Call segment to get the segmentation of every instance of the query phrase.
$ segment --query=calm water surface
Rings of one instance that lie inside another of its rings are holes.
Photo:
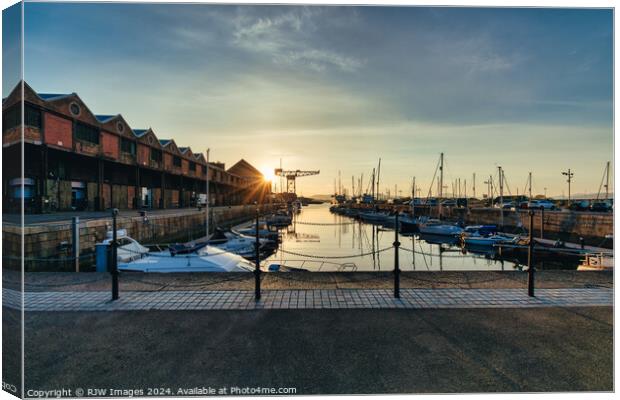
[[[394,251],[392,245],[395,238],[394,230],[375,225],[363,223],[349,217],[333,214],[329,210],[329,204],[305,206],[296,216],[292,225],[282,231],[282,242],[277,252],[265,261],[265,265],[276,264],[305,268],[311,271],[389,271],[394,270]],[[493,255],[465,252],[455,243],[440,243],[451,240],[447,238],[435,237],[405,236],[401,234],[398,238],[402,245],[399,252],[400,268],[404,271],[443,271],[492,270],[514,270],[521,267],[518,263],[496,259]],[[321,257],[344,257],[342,258],[314,258]]]

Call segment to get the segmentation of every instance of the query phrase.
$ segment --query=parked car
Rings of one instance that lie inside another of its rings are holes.
[[[457,204],[456,200],[449,199],[441,202],[442,207],[456,207],[457,205]]]
[[[500,208],[509,210],[513,210],[516,209],[517,205],[516,202],[512,201],[506,201],[501,204],[499,203],[494,204],[494,208]]]
[[[606,202],[593,202],[590,206],[590,211],[597,212],[608,212],[612,211],[612,208],[610,204]]]
[[[528,208],[531,209],[537,209],[554,210],[558,207],[556,207],[555,203],[554,203],[548,200],[533,200],[529,202],[528,203]]]
[[[569,207],[570,210],[577,211],[586,211],[590,210],[591,205],[589,201],[587,200],[582,200],[580,201],[576,201],[571,203]]]

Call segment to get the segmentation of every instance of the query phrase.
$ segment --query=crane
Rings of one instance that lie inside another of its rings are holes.
[[[300,177],[318,175],[320,171],[319,170],[313,171],[289,170],[284,170],[281,168],[277,168],[274,172],[275,176],[285,177],[287,182],[287,193],[296,194],[296,179]]]

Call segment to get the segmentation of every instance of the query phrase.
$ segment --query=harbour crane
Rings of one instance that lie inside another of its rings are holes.
[[[318,175],[320,171],[319,170],[313,171],[289,170],[284,170],[281,168],[277,168],[274,172],[275,176],[285,177],[287,182],[286,188],[287,188],[286,192],[294,194],[296,193],[296,179],[300,177],[304,177],[309,176]]]

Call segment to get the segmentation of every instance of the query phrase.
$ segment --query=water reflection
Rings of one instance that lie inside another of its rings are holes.
[[[334,271],[338,270],[361,271],[391,271],[394,267],[394,257],[393,244],[395,237],[394,230],[377,225],[363,223],[346,216],[330,213],[328,204],[305,206],[300,213],[296,215],[292,224],[282,231],[282,242],[277,252],[267,259],[266,265],[273,263],[315,271]],[[456,238],[432,235],[407,235],[401,234],[399,238],[401,244],[399,256],[401,270],[408,271],[514,270],[522,268],[524,261],[517,256],[503,257],[492,249],[470,247],[463,249]]]

